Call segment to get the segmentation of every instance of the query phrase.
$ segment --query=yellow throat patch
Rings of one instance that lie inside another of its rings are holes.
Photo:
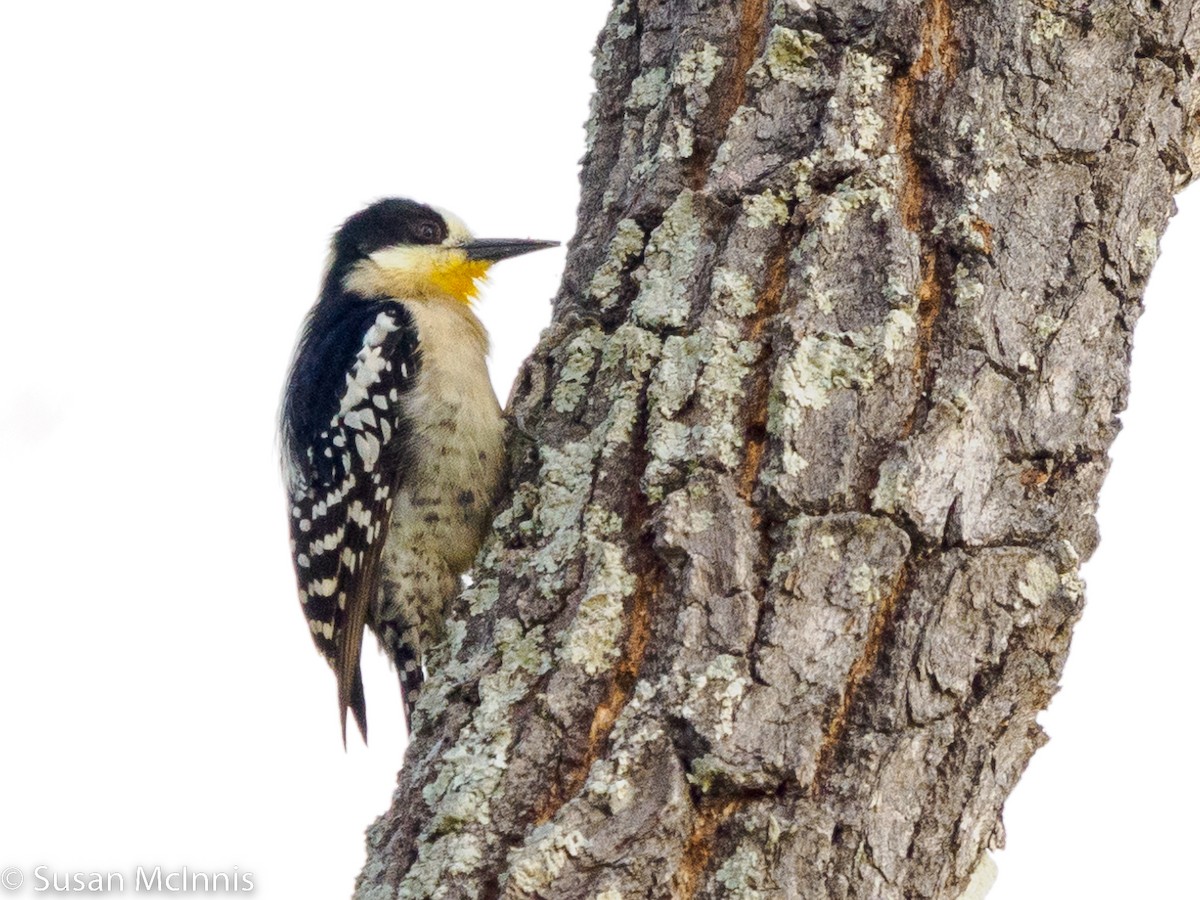
[[[397,246],[380,250],[354,265],[343,280],[346,289],[371,297],[382,296],[416,300],[447,297],[467,305],[478,296],[481,283],[493,263],[488,260],[470,260],[461,248],[441,246]]]
[[[468,304],[479,295],[480,286],[492,264],[490,261],[468,259],[463,251],[454,251],[446,254],[446,259],[435,261],[429,272],[429,280],[436,290],[461,302]]]

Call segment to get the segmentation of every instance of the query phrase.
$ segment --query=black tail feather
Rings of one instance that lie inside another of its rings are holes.
[[[365,702],[365,697],[360,666],[356,666],[353,676],[348,697],[339,690],[340,721],[344,748],[347,744],[347,710],[352,711],[353,716],[364,743],[367,744],[367,726]]]

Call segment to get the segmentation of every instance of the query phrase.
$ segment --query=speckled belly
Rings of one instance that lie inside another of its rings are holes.
[[[416,421],[425,419],[418,431],[421,450],[398,498],[392,516],[392,539],[410,546],[424,546],[442,557],[448,569],[457,575],[470,566],[491,522],[492,504],[498,485],[503,459],[503,423],[493,397],[491,410],[478,403],[472,407],[439,401],[428,404]]]
[[[383,641],[413,648],[418,662],[424,659],[426,649],[442,640],[446,605],[459,589],[459,576],[471,565],[490,526],[493,502],[504,468],[503,425],[500,409],[487,376],[483,354],[459,353],[456,358],[424,357],[418,384],[404,402],[412,436],[408,467],[401,477],[382,560],[381,590],[371,623]]]

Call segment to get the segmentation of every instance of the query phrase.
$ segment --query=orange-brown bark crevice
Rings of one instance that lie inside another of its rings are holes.
[[[582,790],[592,766],[606,751],[610,735],[619,715],[631,699],[651,642],[654,610],[663,591],[664,571],[655,551],[649,529],[650,507],[635,480],[628,487],[632,499],[625,517],[633,543],[629,550],[637,574],[634,592],[626,605],[626,629],[621,654],[612,669],[607,691],[593,713],[582,755],[561,780],[550,779],[550,789],[534,812],[534,822],[539,825],[553,818],[562,807]],[[645,446],[644,422],[636,444]],[[631,470],[645,471],[645,462]]]
[[[739,494],[747,503],[752,503],[754,487],[757,483],[764,456],[767,433],[767,420],[771,373],[767,365],[760,365],[756,369],[747,393],[747,413],[744,420],[744,433],[746,437],[746,449],[745,460],[738,478]],[[762,343],[768,326],[781,307],[783,293],[787,282],[789,252],[791,248],[791,230],[788,226],[781,232],[779,243],[767,262],[767,275],[758,299],[757,309],[745,333],[745,339],[752,343]]]
[[[674,875],[672,896],[679,900],[690,900],[700,888],[703,876],[713,852],[716,835],[721,826],[734,814],[740,805],[740,800],[728,798],[713,798],[702,803],[698,809],[690,833],[684,845],[679,865]]]
[[[849,715],[859,688],[868,675],[873,671],[907,584],[907,570],[903,569],[888,595],[882,598],[872,618],[863,649],[849,671],[839,704],[827,725],[822,743],[818,751],[816,767],[810,789],[810,795],[815,798],[819,796],[827,775],[835,759],[835,755],[849,720]]]
[[[935,327],[942,311],[944,294],[943,268],[936,246],[927,236],[934,223],[928,208],[927,174],[914,145],[915,110],[921,85],[937,70],[952,82],[958,71],[957,47],[953,37],[953,20],[949,0],[930,0],[927,17],[921,31],[921,53],[905,75],[897,79],[894,94],[893,121],[894,142],[901,166],[902,180],[898,201],[900,216],[905,227],[919,238],[920,280],[916,293],[918,338],[913,364],[914,376],[925,387]]]
[[[588,741],[583,760],[565,781],[563,798],[570,798],[581,790],[593,763],[604,753],[617,718],[631,698],[651,637],[651,612],[656,597],[661,591],[661,580],[654,573],[640,577],[631,602],[628,631],[622,655],[615,666],[607,695],[596,708],[589,731]],[[539,823],[549,818],[553,813],[539,819]]]
[[[712,161],[734,114],[746,99],[747,75],[758,54],[764,38],[769,5],[767,0],[745,0],[740,4],[738,31],[736,37],[732,71],[721,74],[719,83],[714,89],[709,121],[713,124],[713,134],[702,141],[689,166],[690,183],[693,189],[701,190],[706,182]]]
[[[768,10],[767,0],[743,0],[740,12],[740,21],[734,70],[730,85],[731,90],[720,105],[719,112],[723,121],[727,121],[742,103],[745,99],[747,74],[757,55],[764,37],[766,19]]]

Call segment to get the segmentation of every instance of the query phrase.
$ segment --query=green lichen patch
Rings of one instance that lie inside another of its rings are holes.
[[[496,625],[496,644],[502,661],[498,670],[480,679],[480,701],[470,729],[456,746],[443,755],[437,777],[423,788],[423,797],[436,814],[430,825],[431,833],[451,833],[472,822],[487,823],[490,819],[490,799],[506,766],[506,756],[511,737],[511,723],[506,712],[514,702],[522,698],[533,676],[540,675],[549,668],[549,658],[542,648],[544,635],[541,625],[527,634],[516,620],[503,620]]]
[[[909,305],[891,310],[885,320],[882,330],[881,338],[883,350],[883,357],[889,365],[895,365],[897,352],[911,347],[916,325],[917,304],[914,302]]]
[[[700,338],[696,335],[670,336],[663,342],[661,359],[653,371],[648,391],[648,407],[652,417],[671,418],[682,409],[692,393],[701,364],[700,351]]]
[[[542,896],[541,892],[548,888],[560,874],[570,858],[576,857],[586,850],[588,843],[586,839],[578,830],[564,831],[554,823],[546,823],[532,832],[524,845],[511,851],[508,856],[506,896],[529,897]]]
[[[790,214],[786,197],[772,190],[763,193],[748,196],[743,201],[743,207],[748,224],[754,228],[765,228],[778,227],[786,224],[790,218]]]
[[[883,89],[890,71],[889,66],[858,50],[848,50],[843,57],[837,92],[830,102],[832,117],[831,128],[827,130],[827,140],[831,140],[830,155],[835,161],[869,164],[875,151],[880,148],[880,138],[884,135],[886,121],[876,107],[887,100],[886,93]]]
[[[1065,34],[1066,26],[1066,18],[1048,9],[1043,8],[1038,10],[1034,17],[1029,36],[1032,44],[1036,45],[1053,43]]]
[[[648,498],[655,502],[661,500],[664,490],[664,483],[669,480],[679,464],[689,458],[691,443],[691,428],[687,423],[670,420],[657,420],[652,426],[648,435],[647,448],[650,458],[645,471],[643,487]]]
[[[656,683],[641,681],[634,688],[633,696],[620,713],[609,737],[610,752],[593,764],[584,787],[584,794],[594,802],[602,804],[615,814],[627,808],[635,798],[634,772],[645,755],[664,739],[664,733],[656,718],[644,715],[647,707],[663,687],[663,679]]]
[[[598,84],[604,75],[610,71],[616,43],[632,36],[636,33],[636,26],[625,19],[631,8],[631,0],[620,0],[611,10],[606,20],[599,44],[593,51],[592,76]]]
[[[693,674],[687,679],[685,699],[680,711],[683,717],[694,723],[702,734],[717,740],[730,736],[733,732],[733,720],[742,698],[751,683],[745,661],[723,653],[714,659],[703,673]]]
[[[776,427],[796,427],[795,412],[802,409],[821,409],[829,404],[831,391],[839,388],[848,389],[872,386],[876,376],[876,353],[879,345],[866,339],[862,333],[808,335],[801,340],[794,353],[783,361],[777,379],[780,401],[776,403]]]
[[[693,430],[699,453],[731,469],[738,465],[745,438],[745,431],[741,421],[745,397],[745,383],[762,351],[761,342],[742,340],[740,331],[733,324],[717,320],[702,332],[705,363],[697,382],[696,396],[704,413]]]
[[[597,353],[603,345],[605,338],[603,331],[597,326],[589,326],[578,333],[566,346],[566,359],[559,370],[552,398],[553,407],[557,412],[566,413],[574,411],[579,402],[587,393],[591,373],[596,364]]]
[[[597,269],[590,284],[589,292],[603,310],[609,309],[618,301],[622,278],[629,260],[640,254],[645,242],[645,235],[635,220],[626,218],[618,222],[613,239],[609,243],[607,256]]]
[[[601,352],[600,373],[616,371],[621,372],[621,382],[609,392],[612,399],[609,415],[596,430],[597,439],[603,456],[608,457],[629,443],[640,414],[640,399],[645,381],[662,354],[662,340],[656,335],[638,326],[626,323],[618,328]]]
[[[539,501],[539,491],[537,486],[529,482],[523,482],[514,490],[510,504],[496,515],[493,525],[493,534],[498,535],[513,529],[524,538],[532,537],[535,525],[531,515]],[[477,569],[491,570],[497,562],[500,551],[500,541],[490,540],[485,544],[480,556],[481,562]]]
[[[730,315],[740,318],[745,318],[753,314],[757,309],[757,293],[753,280],[748,275],[726,266],[721,266],[714,270],[711,287],[712,301],[718,312],[724,315]]]
[[[825,42],[821,35],[806,30],[798,31],[776,24],[769,33],[763,55],[751,68],[749,76],[759,88],[763,85],[764,75],[772,80],[791,83],[811,88],[814,78],[812,60],[817,56],[817,47]]]
[[[498,580],[494,577],[488,576],[470,585],[463,593],[463,598],[467,603],[469,612],[472,616],[481,615],[491,610],[499,598]],[[457,653],[457,648],[453,648],[453,652]]]
[[[663,101],[669,92],[670,86],[666,69],[658,66],[637,76],[632,83],[626,104],[628,108],[637,110],[653,108]]]
[[[973,275],[969,269],[961,263],[957,263],[953,277],[953,293],[958,305],[964,308],[968,308],[984,296],[985,290],[983,283]]]
[[[661,532],[663,543],[674,548],[687,546],[691,538],[709,530],[715,524],[715,517],[710,505],[702,501],[711,494],[710,488],[701,480],[691,479],[682,487],[664,497],[661,515]]]
[[[699,460],[711,460],[727,468],[736,467],[745,437],[742,421],[745,381],[762,350],[760,342],[743,340],[739,327],[717,318],[703,325],[698,332],[687,336],[671,336],[663,343],[663,358],[653,373],[648,396],[650,414],[647,437],[647,449],[651,457],[643,480],[647,495],[651,500],[659,501],[673,477]],[[674,419],[690,400],[697,408],[696,425]],[[731,273],[726,270],[726,283],[735,283]]]
[[[1052,315],[1048,313],[1042,312],[1037,315],[1033,322],[1033,330],[1038,340],[1044,343],[1046,341],[1060,330],[1063,325],[1065,320]]]
[[[434,900],[449,896],[448,882],[456,878],[470,875],[478,869],[483,860],[482,842],[475,834],[456,834],[447,836],[432,845],[420,845],[417,859],[409,869],[405,878],[394,895],[390,888],[381,888],[379,900]]]
[[[723,896],[735,900],[763,900],[767,895],[765,891],[768,885],[768,877],[766,872],[763,852],[757,844],[745,839],[715,872],[715,879],[724,890]]]
[[[812,196],[813,192],[811,181],[817,162],[811,157],[804,157],[788,164],[787,171],[792,184],[790,192],[796,201],[805,201]]]
[[[890,182],[878,183],[871,177],[861,176],[841,182],[820,204],[819,223],[828,233],[837,233],[844,228],[853,212],[865,206],[877,206],[876,218],[894,207],[895,196],[894,187]],[[804,251],[803,241],[797,248],[796,254]],[[814,240],[819,238],[819,234],[814,232]],[[881,166],[880,172],[889,171]]]
[[[682,89],[686,114],[690,119],[695,119],[709,103],[707,89],[711,84],[724,61],[715,46],[706,41],[698,48],[682,54],[672,73],[672,83]]]
[[[540,588],[544,596],[552,596],[562,584],[559,573],[565,561],[573,556],[580,539],[583,511],[591,491],[593,463],[596,450],[591,440],[567,443],[562,448],[544,447],[541,451],[543,462],[540,474],[540,500],[533,515],[537,532],[547,539],[532,558],[532,567],[538,578]]]
[[[646,247],[644,266],[633,274],[641,287],[632,306],[632,315],[635,322],[647,328],[676,328],[686,324],[690,311],[688,294],[696,267],[702,233],[701,223],[694,208],[694,194],[684,189],[666,211],[662,222],[651,235]]]
[[[685,122],[675,122],[673,126],[675,131],[675,141],[670,140],[669,136],[664,134],[659,143],[655,158],[659,161],[684,160],[689,158],[693,155],[695,147],[695,136],[694,129]]]
[[[590,676],[609,670],[622,654],[619,640],[624,630],[624,615],[625,599],[632,595],[636,586],[636,577],[625,567],[623,551],[616,545],[603,541],[589,541],[590,573],[584,598],[573,621],[561,639],[558,655],[561,662],[582,667]]]
[[[1138,272],[1148,275],[1159,255],[1159,234],[1154,228],[1146,227],[1140,230],[1136,242],[1136,258],[1135,262]]]
[[[701,363],[698,335],[684,336],[669,336],[663,343],[662,358],[652,372],[647,394],[648,413],[647,446],[651,458],[645,473],[645,483],[648,488],[657,484],[669,475],[678,461],[688,457],[690,429],[685,423],[672,420],[691,398]]]

